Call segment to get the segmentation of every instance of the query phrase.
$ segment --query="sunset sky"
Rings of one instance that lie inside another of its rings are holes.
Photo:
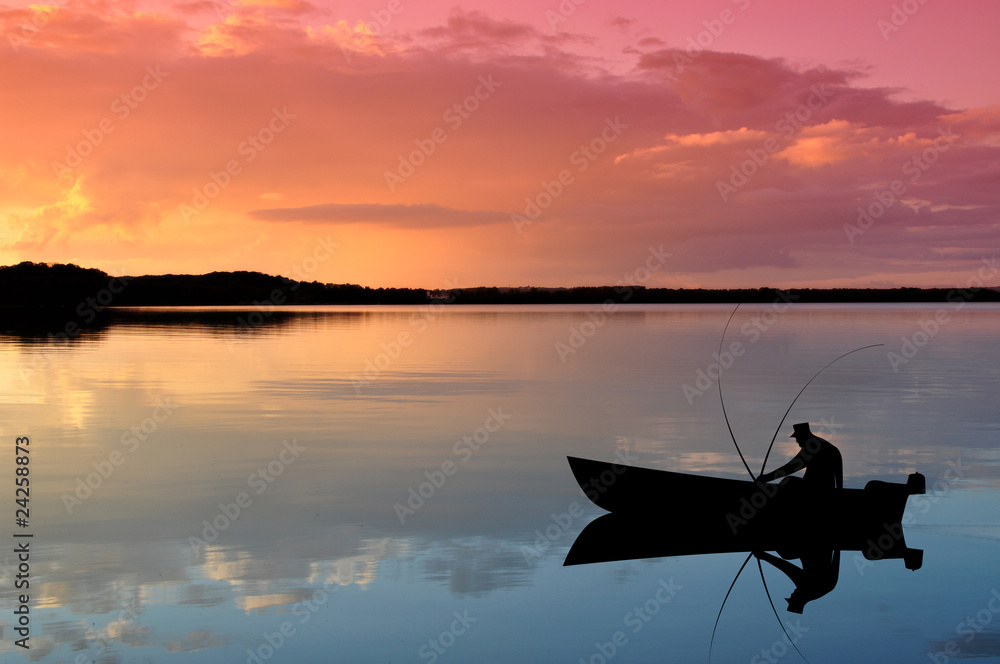
[[[634,2],[513,0],[470,3],[401,1],[195,0],[184,2],[57,0],[49,4],[0,4],[0,262],[70,262],[120,275],[247,270],[374,286],[564,286],[610,284],[623,280],[670,287],[966,285],[1000,246],[1000,3],[867,0],[786,3],[744,0]],[[645,270],[651,249],[671,256]]]

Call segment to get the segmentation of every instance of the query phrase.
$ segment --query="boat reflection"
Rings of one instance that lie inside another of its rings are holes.
[[[832,490],[820,493],[808,490],[799,478],[790,477],[775,485],[647,469],[569,457],[570,465],[582,489],[596,505],[612,511],[589,524],[580,534],[567,555],[564,566],[637,559],[739,552],[752,554],[786,574],[796,586],[786,609],[799,614],[807,603],[832,591],[838,582],[841,551],[857,551],[870,561],[901,559],[907,569],[916,570],[922,566],[923,551],[907,547],[901,522],[908,495],[924,493],[924,476],[914,473],[905,484],[870,480],[864,489]]]

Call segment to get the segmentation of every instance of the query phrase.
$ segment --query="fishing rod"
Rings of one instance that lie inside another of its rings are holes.
[[[758,557],[757,561],[761,579],[770,605],[775,616],[781,628],[790,644],[804,661],[809,664],[809,660],[804,656],[790,636],[785,628],[775,607],[767,587],[760,559]]]
[[[753,555],[752,551],[747,557],[741,566],[728,589],[717,616],[710,641],[709,656],[709,664],[711,660],[712,649],[714,644],[714,637],[725,605],[731,592],[743,570]]]
[[[750,476],[752,481],[756,480],[740,449],[726,414],[721,379],[722,375],[721,358],[720,360],[719,382],[718,381],[720,401],[729,432],[740,457]],[[718,613],[710,642],[709,659],[710,664],[712,648],[714,644],[714,636],[726,602],[741,573],[753,555],[752,550],[734,578],[728,590]],[[764,577],[762,567],[758,558],[758,567],[763,587],[766,595],[781,628],[791,644],[791,640],[775,608]],[[729,324],[739,307],[739,302],[728,319],[720,341],[720,349],[718,354],[720,358],[725,337]],[[793,643],[792,645],[802,658],[809,664],[807,660]]]
[[[865,349],[881,346],[885,344],[872,344],[852,350],[837,357],[822,368],[808,380],[792,401],[782,417],[769,445],[762,464],[760,474],[764,472],[769,455],[781,427],[797,400],[804,392],[807,387],[827,368],[844,357]],[[719,377],[718,382],[720,401],[729,433],[740,457],[752,481],[756,481],[756,476],[752,473],[740,448],[731,427],[725,407],[722,386],[722,368],[720,359]],[[769,603],[780,627],[791,645],[807,664],[810,662],[792,641],[775,607],[768,588],[760,560],[758,559],[758,567],[762,584]],[[710,642],[709,657],[710,664],[714,638],[723,609],[734,586],[753,554],[752,550],[741,566],[728,589],[718,613]],[[728,327],[740,305],[738,302],[726,323],[719,345],[718,357],[721,358],[723,344]]]
[[[739,307],[741,303],[738,303],[731,314],[726,324],[721,338],[720,337],[719,352],[716,354],[719,359],[719,369],[718,386],[721,406],[728,429],[739,456],[749,475],[752,481],[757,480],[752,472],[737,442],[729,421],[724,402],[722,386],[722,379],[723,369],[721,363],[722,350],[726,332],[731,321]]]
[[[856,352],[866,349],[881,346],[885,344],[872,344],[855,349],[841,355],[830,362],[812,376],[795,397],[782,417],[770,443],[760,470],[760,474],[763,474],[769,454],[785,420],[790,411],[799,397],[812,382],[827,368],[839,360]]]

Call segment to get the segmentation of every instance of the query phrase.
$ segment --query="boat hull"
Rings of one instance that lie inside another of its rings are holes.
[[[779,484],[767,484],[634,467],[569,457],[570,466],[583,492],[597,505],[613,513],[593,521],[580,535],[566,559],[565,565],[641,558],[760,550],[777,551],[786,557],[795,558],[802,551],[824,549],[861,552],[868,559],[903,558],[910,569],[919,567],[923,553],[906,547],[901,522],[908,495],[924,492],[923,475],[913,474],[905,485],[871,480],[864,489],[845,489],[819,493],[809,490],[799,478],[787,478]]]

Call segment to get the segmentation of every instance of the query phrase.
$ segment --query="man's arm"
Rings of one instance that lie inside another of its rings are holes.
[[[802,569],[791,563],[785,560],[763,551],[754,551],[753,555],[759,559],[768,562],[781,571],[798,587],[803,578],[804,573]]]
[[[762,482],[769,482],[775,479],[784,477],[800,470],[806,465],[802,457],[802,451],[801,451],[785,464],[771,472],[760,475],[757,479]]]

